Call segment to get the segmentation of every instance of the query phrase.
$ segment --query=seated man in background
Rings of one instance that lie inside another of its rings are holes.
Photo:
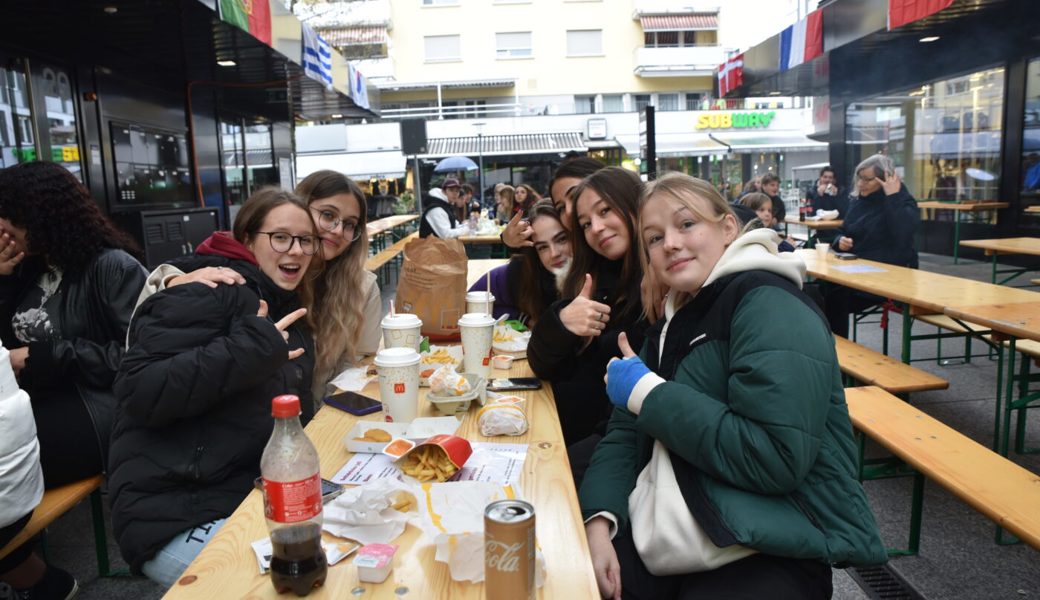
[[[846,191],[841,189],[837,184],[835,170],[828,164],[821,169],[815,186],[807,191],[807,200],[813,215],[819,210],[831,211],[838,210],[838,219],[844,219],[848,210],[848,199]],[[821,242],[832,243],[837,234],[832,230],[821,230],[816,232],[817,240]]]
[[[464,206],[459,183],[455,178],[447,178],[443,184],[443,188],[432,188],[423,201],[423,211],[418,234],[423,238],[433,235],[444,239],[455,238],[471,233],[470,228],[464,223],[460,225],[456,213],[457,209]]]
[[[895,172],[895,165],[890,157],[881,154],[868,157],[857,166],[855,172],[856,189],[842,227],[838,230],[833,246],[837,251],[854,253],[860,258],[911,268],[918,268],[918,256],[914,244],[914,234],[921,217],[916,202]],[[826,295],[826,314],[832,330],[836,335],[847,336],[849,328],[849,315],[883,302],[883,298],[835,285]]]

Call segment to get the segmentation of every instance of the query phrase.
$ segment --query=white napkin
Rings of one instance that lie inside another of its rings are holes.
[[[362,544],[377,543],[390,543],[403,532],[409,519],[409,514],[394,509],[392,505],[401,492],[407,493],[417,500],[418,495],[414,486],[392,478],[383,478],[374,480],[354,488],[348,488],[342,494],[325,505],[323,529],[334,535],[358,541]]]
[[[830,210],[818,209],[816,212],[817,219],[822,220],[833,220],[838,218],[839,214],[839,210]]]
[[[367,367],[360,367],[356,368],[349,368],[343,371],[330,381],[331,384],[344,391],[360,392],[366,385],[372,381],[376,377],[367,375]]]

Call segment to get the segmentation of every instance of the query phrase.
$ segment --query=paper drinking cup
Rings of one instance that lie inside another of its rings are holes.
[[[486,378],[490,376],[491,370],[491,351],[495,321],[489,314],[479,313],[466,313],[459,319],[458,324],[460,330],[463,350],[463,372],[476,374]]]
[[[466,313],[480,313],[490,315],[492,314],[495,297],[490,291],[475,291],[466,293]]]
[[[829,243],[823,243],[817,242],[816,247],[815,245],[819,257],[825,259],[829,253],[830,245]]]
[[[413,349],[418,352],[421,340],[422,321],[414,314],[400,313],[392,316],[388,315],[382,319],[380,324],[382,328],[385,348],[405,347]]]
[[[418,414],[418,402],[420,359],[420,354],[411,348],[399,347],[380,350],[377,354],[374,361],[377,368],[381,401],[387,422],[412,422]]]

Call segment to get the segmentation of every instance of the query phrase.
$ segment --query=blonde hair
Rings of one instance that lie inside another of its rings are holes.
[[[327,170],[313,173],[299,183],[296,193],[307,200],[308,206],[318,200],[342,194],[352,195],[359,204],[359,216],[357,226],[360,235],[341,255],[325,262],[325,273],[315,284],[313,316],[316,353],[315,374],[324,379],[345,362],[353,363],[356,359],[356,353],[363,326],[363,309],[365,305],[364,262],[370,249],[367,231],[367,207],[364,193],[355,182],[341,173]],[[323,386],[327,381],[318,381]]]
[[[677,172],[668,172],[646,185],[639,203],[638,238],[640,260],[647,286],[656,285],[649,259],[649,252],[642,235],[643,212],[651,199],[655,197],[666,197],[680,203],[700,220],[717,224],[721,224],[727,216],[732,216],[736,224],[739,220],[722,194],[709,182]],[[656,314],[656,307],[644,305],[644,314],[651,323],[661,316]],[[675,307],[680,307],[690,299],[691,295],[685,292],[677,292]],[[709,212],[704,211],[702,203],[696,201],[699,199],[707,203]]]

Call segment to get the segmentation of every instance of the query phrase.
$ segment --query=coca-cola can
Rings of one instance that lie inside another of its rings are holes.
[[[485,600],[531,600],[535,598],[535,513],[532,504],[519,500],[498,500],[487,505],[484,515],[485,537]]]

